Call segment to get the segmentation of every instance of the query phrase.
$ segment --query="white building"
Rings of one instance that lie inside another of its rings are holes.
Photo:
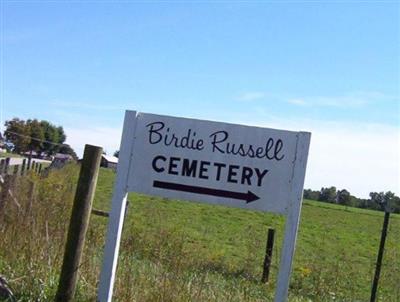
[[[110,168],[116,170],[118,162],[118,158],[114,156],[110,156],[106,155],[103,154],[101,160],[101,167]]]

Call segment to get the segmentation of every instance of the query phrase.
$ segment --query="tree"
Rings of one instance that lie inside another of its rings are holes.
[[[118,150],[114,152],[113,155],[114,156],[118,158],[119,156],[119,150]]]
[[[304,199],[317,200],[318,200],[320,193],[320,191],[314,191],[310,189],[305,189],[304,192]]]
[[[350,194],[350,192],[345,189],[335,191],[337,190],[333,186],[329,188],[321,188],[321,191],[314,191],[310,189],[304,189],[304,198],[307,199],[316,200],[324,202],[337,203],[343,205],[367,209],[382,211],[386,209],[394,213],[400,213],[400,198],[390,191],[386,192],[370,192],[370,199],[358,198]]]
[[[66,135],[62,126],[56,126],[45,120],[39,121],[36,119],[30,119],[26,121],[15,118],[5,123],[6,129],[4,133],[8,142],[11,142],[14,146],[13,152],[22,153],[28,151],[35,151],[39,153],[44,153],[50,156],[60,151],[66,139]],[[64,153],[74,156],[77,156],[70,146],[63,148]]]
[[[5,128],[4,135],[7,141],[13,144],[13,151],[17,153],[27,152],[30,142],[30,131],[24,120],[21,120],[17,118],[13,118],[12,120],[5,122]]]
[[[59,126],[58,128],[57,126],[58,138],[58,142],[59,144],[63,144],[64,143],[66,139],[66,135],[64,131],[63,127]]]
[[[321,201],[333,203],[337,202],[336,201],[336,196],[337,192],[336,191],[336,187],[332,186],[333,187],[327,188],[322,187],[320,193],[318,200]]]
[[[368,202],[368,208],[372,208],[376,210],[383,210],[385,206],[385,193],[383,192],[370,192],[369,197],[370,195],[370,198]]]
[[[370,192],[370,195],[369,193],[371,204],[377,205],[378,209],[385,211],[394,211],[395,208],[397,208],[397,203],[399,198],[392,192],[391,191],[387,191],[386,193],[382,192],[376,193],[378,192]]]
[[[28,145],[28,149],[32,154],[32,151],[38,152],[38,154],[41,150],[43,146],[43,142],[45,138],[45,133],[43,128],[40,122],[36,119],[32,120],[27,120],[26,125],[28,127],[29,131],[30,141]]]
[[[56,127],[51,124],[47,121],[41,121],[41,125],[44,131],[45,141],[42,146],[41,152],[43,152],[50,156],[58,152],[59,146],[58,144],[60,140],[59,136],[59,132],[58,132]]]
[[[392,211],[395,213],[400,213],[400,197],[396,196],[393,199],[393,201],[391,205]]]
[[[44,142],[42,151],[46,153],[48,156],[53,155],[56,153],[60,152],[60,149],[63,143],[65,142],[66,138],[65,131],[64,133],[63,127],[59,126],[58,127],[52,124],[47,121],[41,121],[42,127],[44,128],[45,134],[45,138],[46,142]]]
[[[349,192],[345,189],[341,190],[338,190],[337,193],[336,200],[338,204],[345,205],[351,205],[351,201],[352,201],[350,192]]]

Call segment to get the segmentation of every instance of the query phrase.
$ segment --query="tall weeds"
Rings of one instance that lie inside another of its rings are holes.
[[[32,173],[27,176],[13,179],[10,189],[15,198],[8,197],[1,201],[5,204],[0,214],[1,218],[0,225],[0,273],[8,278],[14,290],[19,301],[49,301],[56,287],[58,278],[58,269],[62,260],[64,244],[69,215],[74,189],[76,169],[71,166],[62,171],[55,171],[51,173],[51,177],[42,178]]]

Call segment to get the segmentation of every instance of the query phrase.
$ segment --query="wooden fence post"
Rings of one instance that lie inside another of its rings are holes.
[[[17,175],[19,171],[19,165],[14,165],[13,171],[13,175],[17,176]]]
[[[21,171],[21,176],[24,176],[26,168],[26,158],[24,158],[22,162]]]
[[[0,175],[4,174],[3,173],[4,165],[5,165],[5,161],[6,160],[2,159],[0,161]]]
[[[269,279],[270,266],[271,264],[274,241],[274,237],[275,231],[274,229],[268,229],[268,235],[266,247],[266,252],[264,260],[263,267],[262,283],[267,283]]]
[[[4,170],[3,174],[7,175],[8,173],[10,162],[10,157],[8,157],[5,159],[5,163]]]
[[[75,292],[79,267],[84,245],[85,237],[88,226],[92,204],[96,186],[102,152],[102,148],[97,146],[85,145],[84,154],[75,196],[72,211],[68,233],[60,279],[55,301],[60,302],[69,302],[73,299]]]
[[[28,170],[30,170],[31,166],[32,156],[32,152],[31,152],[28,158],[27,169]]]

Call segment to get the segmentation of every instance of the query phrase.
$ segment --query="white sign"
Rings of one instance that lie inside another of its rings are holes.
[[[290,184],[294,167],[297,137],[298,133],[285,131],[206,121],[138,113],[137,118],[134,149],[132,156],[128,181],[128,191],[131,191],[185,200],[190,200],[266,211],[286,214],[290,203]]]
[[[127,111],[125,119],[111,213],[99,290],[98,301],[111,301],[113,286],[127,193],[134,192],[185,200],[189,200],[278,213],[287,216],[284,244],[275,300],[280,302],[286,300],[300,212],[305,171],[310,137],[310,133],[288,131],[166,116]]]

